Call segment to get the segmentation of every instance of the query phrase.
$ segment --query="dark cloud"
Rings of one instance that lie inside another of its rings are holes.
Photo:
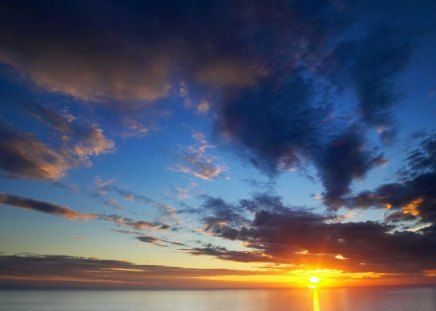
[[[166,247],[169,245],[182,246],[184,246],[184,244],[182,243],[157,238],[150,236],[140,235],[142,236],[137,236],[136,239],[142,242],[155,245]]]
[[[408,166],[399,172],[404,178],[411,177],[415,177],[421,174],[425,173],[436,172],[436,134],[431,134],[424,137],[423,138],[418,147],[410,152],[409,153],[407,158]]]
[[[252,84],[258,74],[243,43],[247,43],[242,34],[245,11],[251,7],[243,2],[209,1],[205,3],[182,4],[177,1],[170,1],[164,4],[158,2],[128,3],[117,1],[99,1],[95,3],[48,3],[35,1],[23,3],[9,1],[2,4],[1,26],[4,30],[1,43],[0,60],[16,69],[37,85],[51,92],[61,92],[85,101],[147,102],[161,98],[167,95],[171,86],[172,76],[178,75],[212,87],[233,86],[243,86]],[[224,23],[221,16],[227,16]]]
[[[95,287],[110,288],[156,288],[160,287],[171,288],[222,286],[227,283],[206,281],[201,278],[217,276],[241,276],[273,274],[275,272],[220,269],[200,269],[155,265],[139,265],[124,261],[54,255],[2,255],[0,257],[0,288],[61,288],[65,287],[72,288],[91,288]]]
[[[363,178],[369,170],[383,162],[382,156],[373,150],[364,137],[368,128],[376,128],[385,144],[392,139],[396,131],[395,122],[392,117],[393,110],[400,97],[395,85],[395,80],[412,57],[414,33],[407,28],[386,21],[373,23],[368,19],[363,21],[358,31],[345,32],[343,26],[354,27],[350,17],[357,12],[349,12],[345,7],[328,10],[326,5],[315,6],[316,1],[310,1],[304,5],[293,7],[301,17],[288,24],[291,34],[285,30],[281,33],[285,39],[297,34],[306,44],[299,46],[287,45],[288,58],[277,57],[277,61],[269,63],[269,74],[265,77],[259,78],[256,84],[239,92],[230,92],[219,106],[217,128],[220,134],[236,143],[238,152],[249,158],[254,165],[270,175],[290,169],[299,169],[308,163],[313,163],[325,188],[325,202],[333,207],[341,196],[348,193],[353,180]],[[349,101],[351,110],[354,96],[357,110],[352,117],[345,121],[338,108],[341,98]],[[301,26],[310,20],[313,28],[303,26],[299,31],[291,26]],[[312,16],[304,15],[304,9],[311,8]],[[332,23],[325,22],[327,17],[331,19]]]
[[[415,220],[424,223],[436,224],[436,139],[435,135],[428,135],[422,139],[417,148],[409,152],[405,166],[401,171],[399,181],[380,185],[375,190],[369,191],[364,191],[356,195],[343,200],[342,205],[352,208],[383,208],[387,210],[388,214],[386,220],[398,222]]]
[[[365,191],[345,201],[344,205],[350,208],[366,208],[370,207],[377,208],[384,208],[390,211],[396,211],[400,210],[404,217],[408,216],[407,219],[412,219],[419,220],[423,222],[427,222],[436,223],[436,173],[429,173],[420,175],[404,182],[396,183],[384,184],[372,191]],[[392,219],[393,215],[387,218]],[[407,218],[401,218],[404,220]]]
[[[255,166],[271,174],[280,169],[290,169],[298,166],[300,158],[305,156],[318,146],[319,132],[323,131],[322,126],[326,112],[321,108],[316,109],[311,102],[314,91],[312,81],[296,76],[289,76],[285,77],[276,76],[267,78],[255,88],[248,89],[239,94],[239,96],[231,99],[221,108],[220,118],[218,122],[218,128],[220,132],[240,143],[251,152],[250,159]]]
[[[326,191],[324,195],[324,201],[328,206],[337,207],[340,203],[340,198],[345,194],[350,192],[349,186],[354,179],[362,179],[370,169],[381,164],[386,163],[382,155],[372,150],[368,150],[363,141],[362,135],[359,131],[354,129],[344,133],[332,140],[328,146],[321,152],[316,160],[316,164],[321,179]]]
[[[208,255],[222,259],[243,262],[272,262],[286,264],[290,264],[307,269],[314,269],[318,266],[352,272],[419,273],[425,270],[435,269],[436,255],[434,247],[436,240],[434,226],[415,231],[397,231],[394,226],[371,221],[361,222],[339,222],[334,214],[319,214],[300,208],[293,208],[284,204],[280,198],[262,197],[250,200],[241,200],[237,206],[242,209],[246,207],[255,212],[253,218],[240,225],[236,225],[231,223],[208,227],[208,231],[214,235],[225,239],[242,241],[247,250],[232,251],[222,247],[212,245],[185,251],[198,255]],[[267,202],[274,202],[268,209],[261,206]],[[222,200],[224,210],[228,204]],[[215,204],[219,204],[220,200],[215,200]]]
[[[8,194],[4,193],[0,193],[0,204],[3,204],[19,208],[27,209],[50,214],[68,219],[69,220],[85,220],[96,219],[97,215],[94,213],[83,213],[77,212],[69,208],[54,204],[22,197]]]
[[[226,248],[217,246],[209,244],[204,247],[197,247],[190,249],[185,250],[190,254],[198,256],[210,256],[225,260],[240,262],[274,262],[273,259],[267,256],[263,256],[261,252],[241,251],[237,251],[227,250]]]
[[[203,221],[206,225],[206,231],[220,226],[229,225],[235,226],[246,222],[246,220],[241,214],[242,210],[237,206],[228,204],[223,200],[219,198],[207,197],[205,201],[202,206],[202,211],[206,214],[203,218]]]
[[[341,43],[331,55],[333,64],[331,64],[334,78],[342,80],[341,84],[351,86],[354,90],[358,100],[358,106],[363,122],[377,129],[385,142],[389,142],[395,135],[395,126],[391,114],[393,108],[399,98],[399,94],[395,87],[394,80],[411,58],[413,49],[411,32],[399,27],[395,28],[389,25],[379,25],[370,30],[362,39]]]

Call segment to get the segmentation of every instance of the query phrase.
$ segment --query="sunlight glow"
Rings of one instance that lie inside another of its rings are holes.
[[[315,285],[319,283],[320,279],[319,277],[315,276],[311,276],[309,279],[309,280],[312,284],[316,284]]]

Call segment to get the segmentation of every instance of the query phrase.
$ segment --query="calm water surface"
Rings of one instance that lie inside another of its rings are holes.
[[[280,311],[284,310],[301,311],[343,311],[436,311],[436,287],[425,287],[421,288],[330,289],[321,289],[316,292],[309,289],[289,290],[184,290],[124,291],[0,291],[0,311],[7,311],[150,311],[176,311],[195,310],[216,311],[220,310],[229,311]]]

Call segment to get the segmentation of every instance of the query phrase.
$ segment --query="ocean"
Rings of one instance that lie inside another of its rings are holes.
[[[321,288],[317,290],[305,289],[252,289],[244,290],[240,289],[216,290],[84,290],[6,290],[0,291],[0,311],[7,311],[152,311],[188,311],[193,310],[216,311],[282,311],[286,310],[301,311],[436,311],[436,287],[384,287],[382,288],[369,288],[333,289]]]

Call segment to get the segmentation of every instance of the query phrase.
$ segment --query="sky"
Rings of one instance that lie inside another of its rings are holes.
[[[30,1],[4,0],[0,7],[0,288],[167,288],[284,287],[305,286],[308,277],[317,275],[325,286],[436,284],[436,30],[436,2],[399,0],[213,1]]]

